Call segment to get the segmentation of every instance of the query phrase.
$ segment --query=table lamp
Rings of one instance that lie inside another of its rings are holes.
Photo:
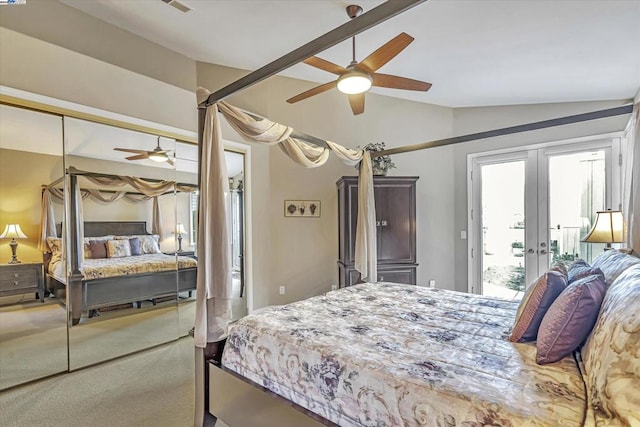
[[[182,235],[187,233],[182,223],[177,223],[175,232],[173,234],[177,234],[178,246],[178,252],[182,252],[182,248],[181,244],[183,239]]]
[[[624,242],[624,219],[621,211],[614,211],[610,210],[604,211],[597,211],[595,222],[593,226],[586,236],[581,239],[582,242],[595,243],[606,243],[605,250],[611,250],[611,243],[620,243]]]
[[[4,230],[0,236],[1,239],[7,238],[11,238],[10,246],[12,251],[12,258],[9,264],[15,264],[20,263],[16,255],[18,243],[16,242],[15,238],[21,239],[28,238],[22,231],[19,224],[7,224]]]

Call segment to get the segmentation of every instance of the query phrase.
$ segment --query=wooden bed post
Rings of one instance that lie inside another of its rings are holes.
[[[203,427],[207,409],[205,402],[208,402],[208,390],[206,387],[206,381],[205,372],[206,368],[204,348],[194,347],[195,351],[195,390],[194,427]],[[202,182],[202,167],[201,163],[203,139],[204,125],[206,113],[206,107],[199,105],[198,108],[198,188],[201,188]],[[200,210],[198,210],[198,228],[200,223]],[[199,290],[196,288],[196,299],[199,299]],[[200,246],[200,242],[197,242],[197,246]]]
[[[83,242],[79,242],[79,236],[78,229],[84,225],[79,222],[79,204],[83,201],[77,199],[77,195],[76,188],[78,184],[76,175],[70,173],[70,208],[68,225],[70,225],[69,235],[70,243],[70,247],[71,273],[68,280],[68,304],[70,304],[71,310],[72,325],[77,325],[80,320],[82,312],[82,297],[83,293],[82,286],[82,275],[79,268],[79,258],[80,254],[79,250],[83,250]]]

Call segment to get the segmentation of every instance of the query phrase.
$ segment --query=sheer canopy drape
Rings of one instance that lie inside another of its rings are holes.
[[[627,227],[627,246],[633,249],[636,254],[640,254],[640,101],[634,105],[632,114],[623,143],[622,152],[622,172],[623,176],[622,181],[622,210]]]
[[[164,194],[173,192],[175,190],[181,192],[189,192],[197,190],[195,186],[179,184],[174,181],[148,181],[142,178],[127,176],[97,176],[71,168],[70,173],[78,175],[92,183],[105,187],[121,187],[127,185],[135,189],[141,194],[132,193],[128,191],[119,191],[92,189],[80,189],[80,186],[76,186],[76,196],[78,201],[88,199],[101,203],[114,203],[124,198],[133,202],[143,202],[153,200],[152,213],[152,234],[161,234],[162,228],[160,206],[157,198]],[[64,196],[63,190],[55,187],[57,183],[47,186],[43,186],[42,197],[39,250],[47,251],[46,237],[57,237],[54,212],[52,202],[55,199],[59,201],[63,200]],[[82,232],[83,217],[81,204],[79,202],[77,215],[79,227],[78,231]]]
[[[377,281],[377,265],[375,215],[375,203],[373,195],[373,177],[369,151],[349,149],[328,141],[326,147],[315,146],[292,136],[293,128],[251,115],[222,101],[206,108],[201,155],[201,171],[200,214],[198,248],[199,255],[195,339],[196,347],[205,347],[207,342],[218,340],[224,332],[224,322],[227,304],[221,302],[231,297],[230,251],[225,192],[229,192],[219,115],[223,115],[228,122],[246,141],[273,145],[278,144],[284,153],[296,163],[308,168],[322,166],[327,160],[331,151],[345,163],[352,166],[359,164],[359,208],[356,235],[356,247],[355,266],[364,280]],[[203,88],[198,88],[197,96],[199,104],[207,98],[210,92]],[[221,316],[214,307],[216,298],[223,307]],[[223,320],[223,325],[210,325],[212,318]]]

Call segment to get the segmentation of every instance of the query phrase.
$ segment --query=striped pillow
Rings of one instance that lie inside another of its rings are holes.
[[[546,312],[554,301],[567,286],[567,279],[562,273],[555,271],[548,271],[541,276],[529,287],[524,296],[517,311],[514,325],[509,340],[513,342],[520,342],[535,341],[539,327]]]

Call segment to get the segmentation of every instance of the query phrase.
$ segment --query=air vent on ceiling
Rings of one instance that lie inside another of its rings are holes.
[[[185,5],[176,0],[161,0],[165,3],[172,6],[177,9],[184,13],[188,13],[191,9]]]

